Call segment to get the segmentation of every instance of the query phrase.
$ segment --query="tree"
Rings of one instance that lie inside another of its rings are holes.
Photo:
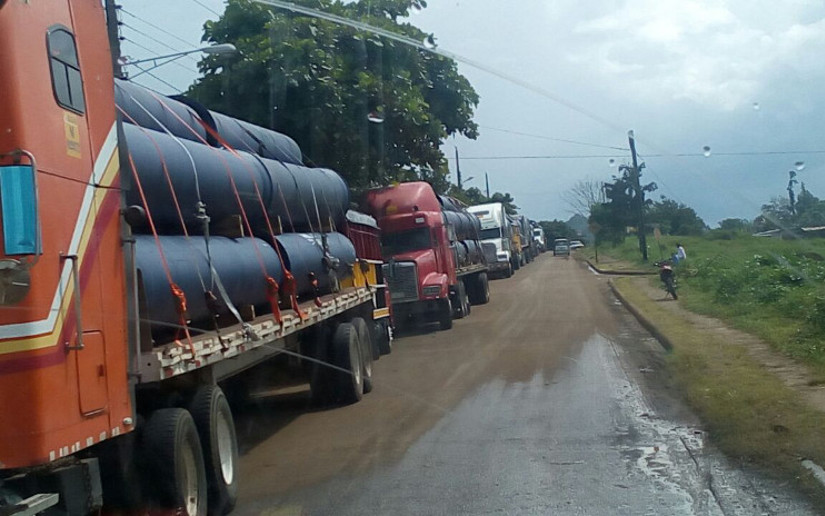
[[[562,199],[568,206],[573,214],[577,214],[586,218],[590,217],[591,209],[594,205],[606,202],[604,187],[604,182],[593,179],[585,179],[576,182],[572,188],[562,194]]]
[[[773,197],[769,203],[762,206],[760,215],[754,219],[754,230],[758,232],[776,229],[789,229],[795,226],[795,215],[793,214],[787,198],[779,197]]]
[[[503,194],[499,192],[495,192],[490,198],[489,202],[499,202],[503,204],[505,208],[507,214],[512,215],[517,215],[518,206],[514,202],[514,198],[508,193]]]
[[[426,180],[442,193],[448,189],[446,160],[439,147],[443,139],[455,133],[476,139],[478,126],[471,119],[479,98],[467,79],[458,73],[456,63],[440,56],[338,24],[282,10],[271,10],[250,0],[229,0],[220,19],[205,23],[203,41],[234,44],[241,52],[233,57],[206,56],[199,64],[203,76],[188,90],[190,95],[216,110],[287,134],[297,140],[310,164],[336,169],[355,188],[415,179]],[[411,9],[426,6],[424,0],[361,0],[345,3],[340,0],[300,0],[296,1],[333,14],[359,20],[421,41],[429,35],[403,20]]]
[[[694,210],[684,204],[662,196],[660,201],[652,203],[648,210],[648,221],[651,225],[655,224],[659,225],[663,233],[674,235],[699,235],[707,230],[707,226]]]
[[[559,220],[545,221],[547,220],[538,222],[542,229],[543,229],[548,246],[557,238],[570,238],[575,236],[577,233],[564,222]]]
[[[466,190],[461,190],[455,185],[451,185],[448,194],[460,200],[469,206],[484,204],[491,201],[481,191],[478,187],[472,187]]]
[[[719,222],[719,226],[721,230],[735,231],[749,233],[753,231],[753,226],[752,222],[746,219],[730,218],[723,220]]]

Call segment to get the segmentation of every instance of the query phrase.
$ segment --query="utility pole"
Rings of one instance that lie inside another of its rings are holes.
[[[628,130],[628,136],[629,146],[631,151],[633,168],[631,177],[636,195],[635,198],[638,220],[638,226],[637,230],[640,249],[644,262],[648,261],[648,256],[645,231],[644,204],[645,204],[644,193],[640,183],[640,178],[641,172],[638,164],[635,143],[635,138],[633,130]]]
[[[107,24],[107,32],[110,48],[114,78],[123,78],[122,66],[120,61],[121,55],[120,48],[119,25],[117,11],[120,6],[116,5],[114,0],[105,0],[105,8]]]
[[[459,157],[459,153],[457,147],[454,147],[455,151],[456,169],[457,182],[458,190],[461,191],[462,189],[462,180],[460,168]]]
[[[486,191],[486,195],[489,200],[490,197],[490,191],[488,174],[489,173],[485,172],[485,179]]]

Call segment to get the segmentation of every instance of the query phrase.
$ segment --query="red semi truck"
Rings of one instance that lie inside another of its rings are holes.
[[[461,318],[469,314],[471,305],[485,304],[489,301],[488,268],[484,248],[479,240],[479,222],[458,200],[436,194],[431,185],[425,182],[408,182],[368,192],[365,210],[377,220],[381,229],[384,260],[384,275],[389,285],[395,323],[401,324],[412,319],[438,322],[442,329],[451,329],[453,318]]]

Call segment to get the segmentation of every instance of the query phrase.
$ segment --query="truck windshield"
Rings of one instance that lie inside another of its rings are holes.
[[[387,258],[398,254],[430,248],[431,244],[429,228],[419,228],[417,229],[388,234],[386,233],[382,235],[382,249],[383,255]]]
[[[480,231],[479,237],[481,240],[492,239],[501,237],[501,232],[500,228],[487,228]]]

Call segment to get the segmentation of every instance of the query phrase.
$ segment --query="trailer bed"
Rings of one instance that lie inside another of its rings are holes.
[[[238,324],[222,329],[220,333],[210,332],[192,337],[191,344],[185,339],[155,347],[150,351],[140,353],[138,367],[138,383],[144,384],[158,382],[211,366],[216,379],[226,378],[285,350],[288,337],[321,322],[330,319],[367,302],[372,302],[375,290],[371,287],[352,287],[335,294],[323,296],[320,308],[312,301],[301,304],[300,309],[307,315],[303,322],[293,310],[282,310],[282,323],[280,327],[271,314],[264,315],[244,324]]]

